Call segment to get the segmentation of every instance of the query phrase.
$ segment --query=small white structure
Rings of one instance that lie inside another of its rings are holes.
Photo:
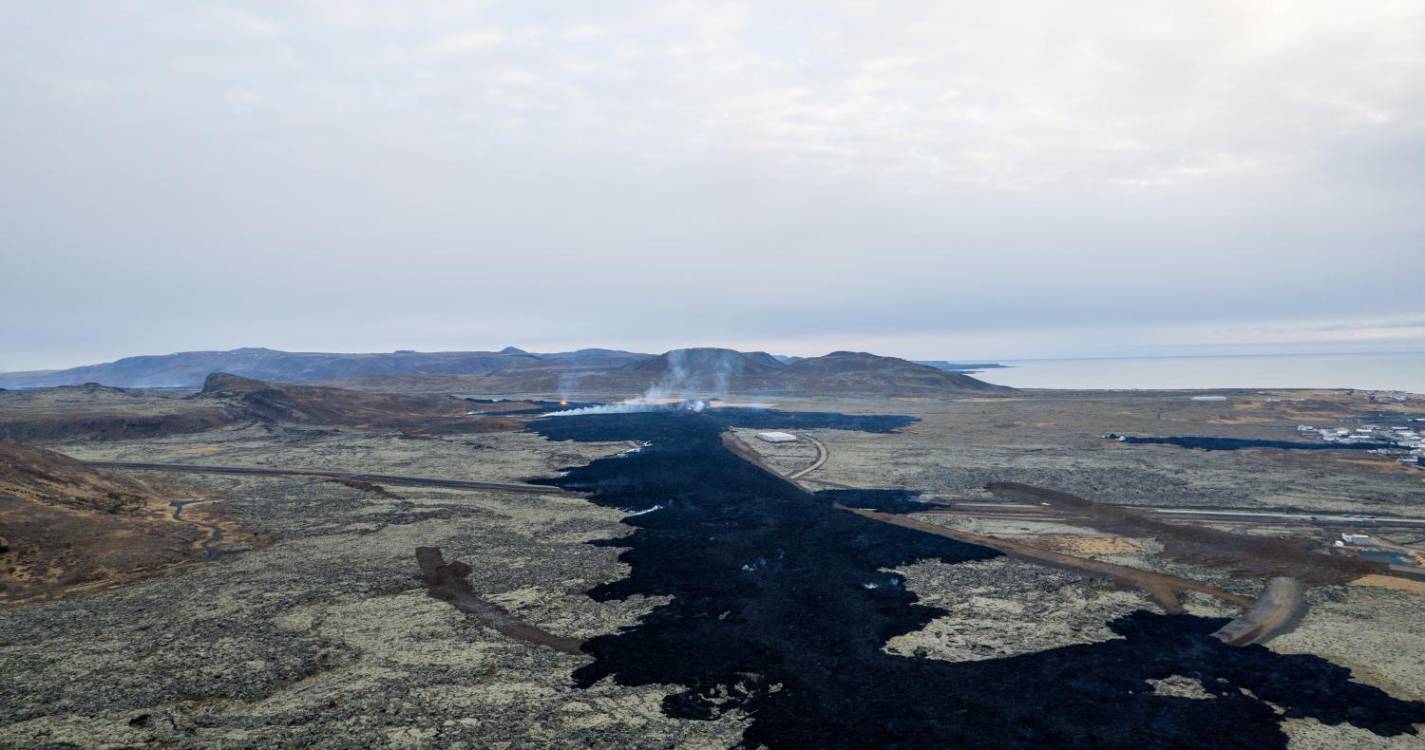
[[[1371,536],[1363,534],[1342,533],[1341,540],[1344,544],[1354,546],[1366,546],[1374,544]]]
[[[757,438],[769,443],[784,443],[795,442],[799,439],[795,435],[784,432],[773,431],[771,432],[761,432],[757,434]]]
[[[1202,401],[1217,402],[1226,401],[1227,397],[1223,395],[1201,395],[1199,396],[1192,396],[1190,400],[1195,401]]]

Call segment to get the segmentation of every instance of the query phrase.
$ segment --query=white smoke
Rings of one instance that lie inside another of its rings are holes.
[[[624,458],[639,452],[645,448],[651,446],[651,442],[647,441],[638,441],[636,445],[616,454],[616,458]]]
[[[615,414],[641,412],[660,410],[684,410],[701,412],[710,404],[705,400],[682,400],[662,398],[651,398],[641,396],[614,403],[552,412],[546,415],[552,417],[590,415],[595,414]]]
[[[565,372],[560,375],[557,387],[559,397],[561,401],[567,401],[572,400],[571,394],[577,392],[579,376],[577,373]]]
[[[640,516],[660,510],[665,507],[661,504],[657,504],[653,506],[639,511],[634,511],[627,509],[620,509],[627,514],[626,517],[631,517]]]
[[[706,397],[718,399],[727,397],[731,377],[738,367],[739,353],[727,350],[698,350],[678,349],[666,353],[667,372],[641,395],[617,403],[553,412],[547,416],[568,416],[628,413],[668,409],[683,409],[700,412],[710,404]],[[688,362],[695,351],[699,362]]]
[[[548,417],[578,416],[596,414],[608,414],[627,413],[650,410],[650,405],[639,403],[639,399],[629,399],[615,404],[608,404],[557,411],[548,413]]]

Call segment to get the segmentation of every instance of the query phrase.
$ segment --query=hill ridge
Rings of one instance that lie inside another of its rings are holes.
[[[560,353],[532,353],[510,346],[498,352],[485,351],[352,353],[289,352],[258,347],[126,357],[112,362],[54,371],[0,374],[0,387],[57,387],[91,383],[120,388],[215,387],[208,378],[215,373],[226,373],[229,388],[241,378],[259,382],[297,384],[346,384],[373,390],[420,380],[443,385],[448,392],[535,393],[566,395],[577,392],[636,393],[652,388],[670,392],[726,393],[731,391],[833,393],[857,392],[891,394],[966,391],[988,392],[1006,390],[963,374],[899,358],[838,349],[822,357],[778,358],[766,352],[714,347],[677,348],[655,355],[611,349],[592,348]]]

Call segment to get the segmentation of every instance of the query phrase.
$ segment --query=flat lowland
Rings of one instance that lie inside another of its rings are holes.
[[[597,506],[580,496],[344,483],[304,477],[113,472],[114,481],[161,490],[150,499],[203,498],[202,516],[246,533],[213,560],[201,559],[201,527],[170,522],[189,561],[128,583],[0,610],[0,747],[170,746],[728,748],[738,744],[751,719],[733,710],[702,720],[683,719],[664,702],[685,688],[662,683],[577,685],[570,677],[593,659],[517,638],[427,593],[415,549],[430,546],[467,565],[470,594],[512,620],[565,642],[619,634],[668,602],[666,596],[590,597],[588,591],[626,578],[632,569],[618,547],[595,543],[629,536],[642,508]],[[1211,515],[1185,521],[1232,533],[1268,535],[1323,552],[1344,527],[1328,519],[1345,513],[1397,517],[1366,532],[1402,546],[1420,545],[1425,529],[1404,522],[1425,519],[1425,471],[1404,470],[1391,457],[1259,449],[1211,452],[1104,440],[1105,433],[1297,439],[1296,425],[1419,417],[1418,401],[1390,407],[1346,391],[1243,393],[1221,402],[1191,401],[1189,393],[1055,393],[872,397],[777,397],[778,409],[914,415],[919,421],[886,433],[817,428],[788,430],[808,439],[782,446],[742,440],[775,473],[790,474],[826,455],[824,465],[796,481],[808,489],[905,489],[928,501],[916,519],[1186,579],[1249,598],[1261,592],[1266,578],[1217,560],[1175,557],[1154,537],[1100,529],[1032,507],[1008,508],[985,487],[993,482],[1015,482],[1142,510],[1271,511],[1290,517],[1253,525]],[[465,433],[424,430],[404,416],[389,422],[281,414],[269,419],[223,419],[202,430],[137,435],[65,430],[30,435],[29,444],[75,459],[317,469],[511,483],[556,478],[569,469],[641,449],[623,439],[594,442],[549,440],[518,427]],[[970,562],[920,561],[891,570],[920,601],[948,612],[883,646],[899,658],[976,664],[1115,640],[1114,624],[1138,611],[1162,612],[1150,593],[1077,570],[998,556]],[[1311,586],[1306,617],[1261,647],[1278,654],[1309,654],[1350,669],[1355,681],[1401,700],[1425,700],[1425,593],[1368,576],[1353,583]],[[1280,718],[1280,739],[1262,747],[1421,747],[1420,734],[1294,716]],[[108,413],[110,400],[139,410],[231,414],[235,396],[185,399],[138,390],[133,396],[105,392],[67,404],[47,403],[52,413]],[[1142,687],[1169,700],[1236,701],[1189,675],[1165,675]],[[1190,615],[1230,618],[1240,610],[1220,599],[1187,593],[1181,603]],[[40,407],[13,405],[29,396],[0,393],[0,425]]]

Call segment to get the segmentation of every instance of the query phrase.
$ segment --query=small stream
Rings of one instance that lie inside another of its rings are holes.
[[[174,509],[172,518],[177,521],[184,521],[204,528],[209,530],[209,537],[199,544],[204,551],[207,560],[212,560],[220,557],[224,552],[214,546],[223,540],[223,532],[218,526],[198,521],[182,519],[181,515],[185,507],[190,504],[202,501],[192,500],[174,500],[169,503]]]

